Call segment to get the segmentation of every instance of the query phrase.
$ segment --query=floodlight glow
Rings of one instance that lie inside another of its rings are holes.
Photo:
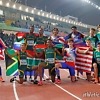
[[[70,21],[67,22],[70,23]]]
[[[40,12],[39,12],[36,14],[40,15]]]
[[[2,5],[2,1],[0,1],[0,5]]]
[[[36,8],[33,9],[36,10]]]
[[[42,13],[42,16],[44,16],[44,13]]]
[[[28,8],[26,8],[25,11],[28,12]]]
[[[14,10],[16,7],[15,3],[13,6]]]
[[[51,14],[50,16],[51,20],[53,18]]]
[[[33,15],[34,11],[34,10],[32,10],[31,12]]]
[[[62,21],[62,18],[60,18],[60,21]]]
[[[53,18],[54,19],[56,19],[55,15]]]
[[[68,22],[68,20],[65,21]]]
[[[19,10],[22,10],[22,7],[20,5]]]
[[[57,17],[57,20],[59,20],[59,17]]]
[[[65,22],[65,19],[62,20]]]
[[[8,3],[5,5],[8,7],[11,5]]]
[[[47,17],[49,17],[48,13],[46,16]]]

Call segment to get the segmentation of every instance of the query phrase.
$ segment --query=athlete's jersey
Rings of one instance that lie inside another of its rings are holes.
[[[72,38],[74,41],[74,43],[83,42],[83,36],[84,38],[83,34],[82,34],[79,32],[76,33],[78,34],[70,33],[67,37],[66,35],[65,40]]]
[[[35,33],[31,34],[26,34],[26,38],[27,46],[27,50],[33,50],[34,41],[36,40],[36,36],[33,34]]]
[[[94,58],[97,63],[100,64],[100,51],[96,50],[94,53]]]
[[[99,42],[100,40],[100,32],[97,32],[96,36],[98,40]]]
[[[71,60],[75,62],[75,55],[76,57],[75,52],[75,48],[71,49],[69,48],[65,48],[66,53],[65,56],[67,60]]]
[[[46,61],[50,63],[54,63],[55,59],[55,49],[53,48],[47,48],[45,51],[45,57]]]
[[[19,51],[19,57],[20,65],[27,65],[27,53],[25,52]]]
[[[91,37],[89,36],[88,36],[84,38],[85,40],[90,39],[91,42],[93,47],[95,47],[98,40],[96,36]]]
[[[59,42],[58,41],[59,36],[50,36],[51,40],[55,42]]]
[[[45,36],[41,37],[37,37],[35,41],[35,44],[45,44],[47,40],[47,37]]]

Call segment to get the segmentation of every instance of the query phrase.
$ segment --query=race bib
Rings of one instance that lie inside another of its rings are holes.
[[[46,59],[46,62],[50,63],[54,63],[54,58],[50,58]]]
[[[27,60],[20,60],[20,65],[27,65]]]
[[[33,46],[34,45],[34,41],[32,40],[28,40],[27,43],[27,45]]]
[[[100,58],[97,58],[97,63],[100,64]]]

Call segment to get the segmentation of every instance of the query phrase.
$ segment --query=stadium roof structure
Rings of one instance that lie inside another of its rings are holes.
[[[47,11],[41,10],[37,8],[31,7],[28,5],[27,6],[22,4],[23,3],[19,4],[21,3],[12,2],[12,0],[6,1],[8,0],[0,0],[0,6],[2,6],[17,10],[22,11],[26,13],[29,13],[34,15],[34,14],[38,16],[40,16],[51,19],[53,20],[62,22],[70,24],[75,25],[82,27],[89,28],[94,27],[95,29],[95,26],[83,23],[84,22],[69,20],[71,19],[66,19],[65,16],[59,15],[52,13],[51,13]],[[52,6],[54,6],[53,4]]]
[[[96,25],[100,24],[100,23],[98,23],[100,19],[99,14],[100,16],[100,8],[98,9],[97,9],[91,5],[83,1],[87,1],[85,0],[19,0],[17,1],[21,1],[22,4],[26,4],[27,5],[35,8],[36,7],[37,9],[41,9],[51,13],[56,14],[63,16],[71,15],[72,16],[78,17],[79,21],[83,22],[84,23],[92,25]],[[88,0],[90,1],[99,6],[100,6],[100,0]]]

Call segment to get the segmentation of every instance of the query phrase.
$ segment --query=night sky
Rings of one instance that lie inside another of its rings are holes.
[[[82,0],[26,0],[27,1],[27,5],[33,7],[35,7],[39,9],[46,10],[48,12],[49,12],[63,16],[71,15],[72,16],[78,17],[79,21],[83,22],[84,23],[92,25],[96,25],[100,24],[100,10],[97,9],[90,5],[85,2],[82,2]],[[89,0],[91,1],[99,6],[100,6],[100,0]],[[25,0],[21,0],[19,1],[22,1],[23,4],[25,4]]]

